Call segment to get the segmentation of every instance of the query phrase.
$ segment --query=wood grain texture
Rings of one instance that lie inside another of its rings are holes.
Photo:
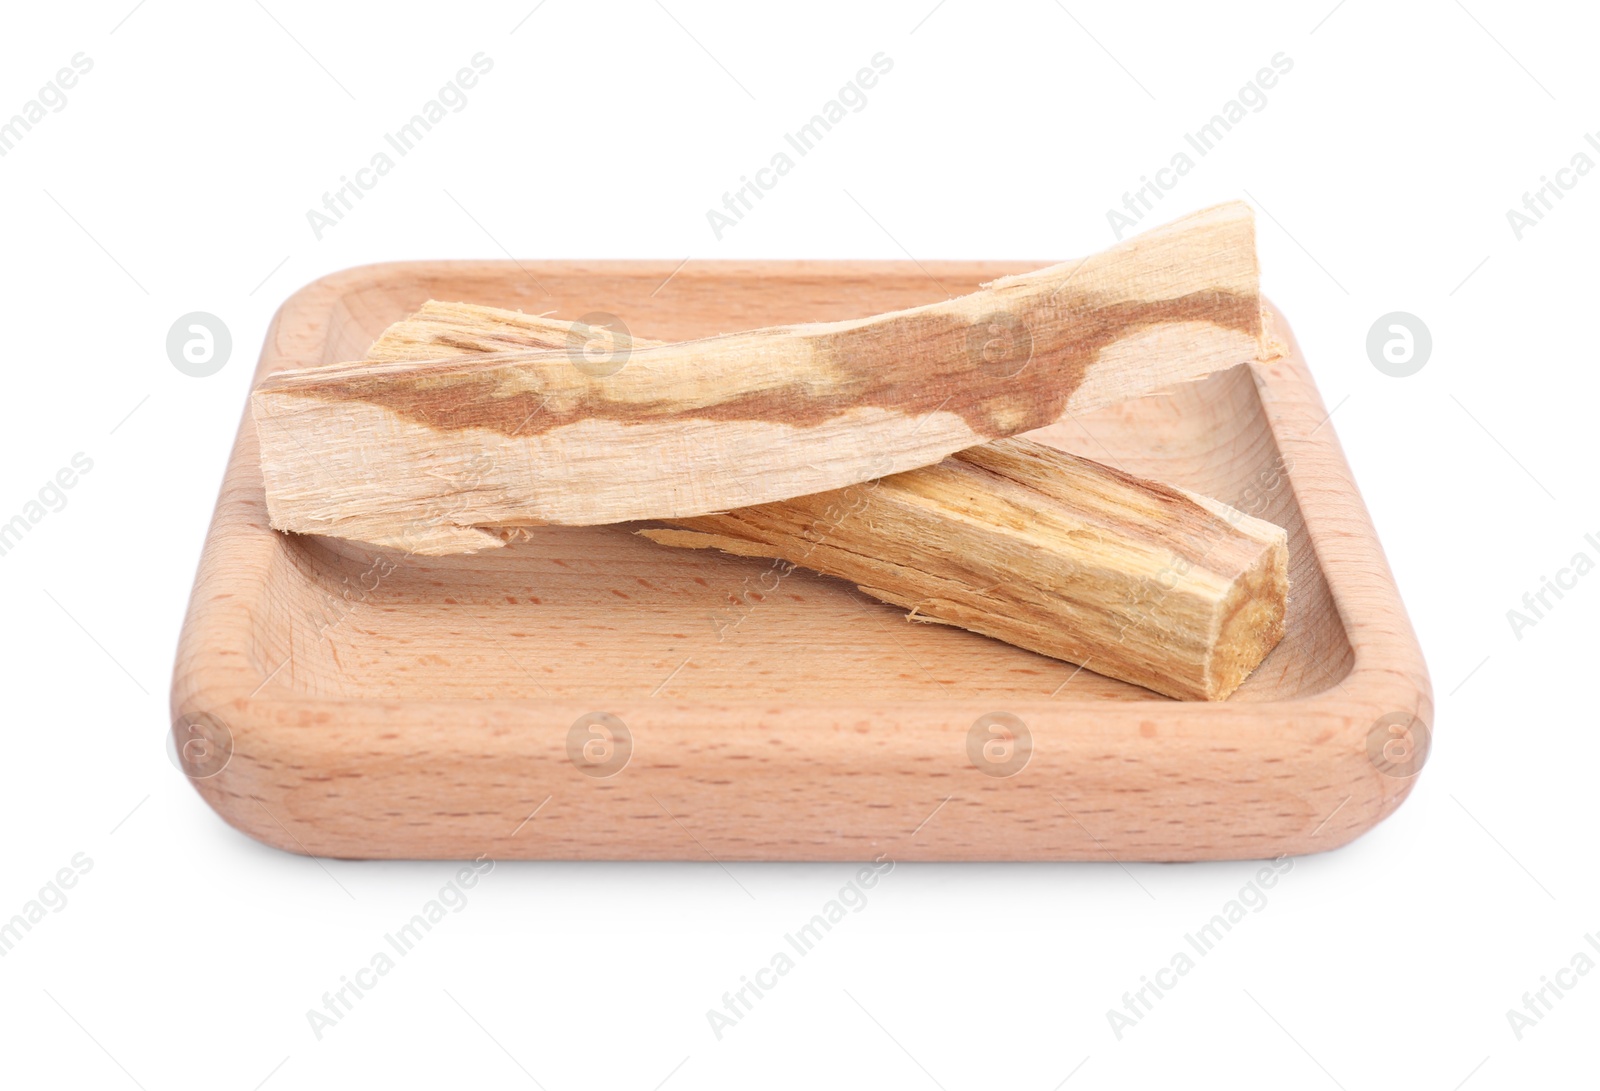
[[[1238,202],[1197,213],[1086,258],[1000,279],[946,300],[871,315],[782,325],[656,345],[628,345],[625,335],[594,360],[577,345],[553,351],[511,351],[431,360],[366,361],[266,376],[251,399],[272,523],[278,529],[334,535],[427,556],[499,547],[500,539],[477,528],[505,524],[591,525],[643,518],[679,518],[816,493],[937,462],[957,450],[1045,425],[1246,361],[1257,355],[1261,324],[1253,216]]]
[[[740,556],[773,558],[848,580],[873,598],[910,610],[909,618],[955,625],[1179,699],[1219,700],[1231,694],[1282,637],[1288,583],[1286,536],[1282,529],[1214,501],[1117,472],[1089,460],[1017,437],[970,448],[938,464],[840,490],[676,522],[674,528],[639,531],[655,543],[682,548],[714,548]]]
[[[622,526],[533,528],[528,539],[477,557],[414,558],[269,530],[253,421],[244,419],[205,547],[179,649],[171,699],[183,743],[191,721],[208,714],[232,737],[227,765],[194,785],[225,820],[269,845],[327,856],[409,858],[816,859],[1190,860],[1311,852],[1344,844],[1394,810],[1415,782],[1373,762],[1368,745],[1398,723],[1422,739],[1432,722],[1431,688],[1411,628],[1321,399],[1281,317],[1268,312],[1285,343],[1281,356],[1059,422],[1029,437],[1215,498],[1288,530],[1292,594],[1283,641],[1227,702],[1181,702],[951,627],[916,625],[837,581],[796,570],[774,590],[761,586],[769,563],[711,552],[661,549]],[[714,262],[520,262],[396,263],[350,270],[314,282],[285,303],[268,334],[259,374],[360,358],[383,330],[431,298],[471,299],[531,313],[615,312],[631,327],[673,339],[915,306],[1042,263]],[[631,732],[632,761],[610,778],[589,777],[567,755],[570,728],[594,711],[616,716]],[[1031,732],[1031,761],[1008,779],[984,775],[967,756],[973,725],[996,711],[1014,714]]]

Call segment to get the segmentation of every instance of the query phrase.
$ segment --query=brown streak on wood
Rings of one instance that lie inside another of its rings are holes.
[[[1032,353],[1009,373],[973,383],[972,341],[982,325],[930,309],[899,315],[892,329],[874,322],[839,331],[772,330],[672,345],[633,343],[626,366],[652,368],[662,356],[671,367],[695,368],[694,350],[720,356],[723,344],[744,343],[761,335],[791,335],[837,380],[825,393],[810,385],[791,383],[695,404],[674,401],[622,402],[608,397],[602,378],[552,408],[548,391],[518,389],[533,363],[571,364],[573,350],[550,347],[541,358],[511,351],[435,371],[412,373],[380,370],[316,377],[311,385],[318,397],[374,404],[440,431],[481,428],[507,435],[535,435],[585,419],[606,419],[625,422],[670,418],[776,422],[812,428],[860,406],[878,407],[917,417],[943,408],[964,419],[978,437],[995,438],[1042,426],[1058,419],[1105,346],[1162,323],[1203,322],[1258,337],[1260,329],[1259,300],[1207,289],[1167,300],[1097,302],[1075,293],[1049,309],[1072,318],[1072,334],[1040,344],[1028,333]],[[473,354],[496,341],[464,333],[436,338],[437,346]],[[929,369],[895,367],[908,345],[916,346],[916,360]],[[293,382],[263,385],[266,390],[293,390]],[[1017,379],[1023,369],[1032,372],[1025,383]]]

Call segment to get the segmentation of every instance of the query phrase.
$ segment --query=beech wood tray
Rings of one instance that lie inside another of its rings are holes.
[[[542,528],[500,552],[441,559],[386,555],[349,543],[269,531],[253,427],[247,412],[226,473],[180,641],[172,693],[175,744],[198,791],[228,822],[256,839],[292,851],[333,857],[794,860],[1178,860],[1267,857],[1338,847],[1372,826],[1404,800],[1430,740],[1432,694],[1420,651],[1325,409],[1281,315],[1271,315],[1287,353],[1031,433],[1033,438],[1220,499],[1288,528],[1292,587],[1286,638],[1227,703],[1183,703],[955,628],[914,622],[842,582],[797,570],[779,579],[770,562],[658,547],[623,526]],[[359,359],[379,332],[429,298],[470,301],[566,317],[612,311],[637,335],[672,340],[779,323],[847,318],[924,303],[1048,263],[689,262],[565,262],[403,262],[356,268],[313,282],[283,304],[268,334],[258,372]],[[997,766],[982,756],[993,713],[1023,726]]]

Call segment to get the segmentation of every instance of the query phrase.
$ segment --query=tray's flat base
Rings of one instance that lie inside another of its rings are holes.
[[[271,844],[321,855],[392,857],[827,859],[1185,859],[1268,856],[1340,845],[1387,814],[1406,795],[1411,767],[1370,758],[1367,736],[1383,717],[1431,721],[1427,676],[1377,542],[1303,362],[1291,344],[1285,356],[1049,427],[1031,437],[1221,499],[1289,530],[1292,590],[1286,638],[1228,703],[1187,704],[948,626],[916,624],[840,581],[715,552],[661,549],[620,527],[535,529],[526,541],[480,556],[423,560],[267,530],[252,424],[242,425],[190,609],[174,683],[174,713],[224,725],[229,752],[195,765],[197,787],[231,823]],[[570,315],[614,311],[640,336],[682,338],[765,324],[847,317],[925,302],[1034,265],[986,263],[699,263],[609,263],[405,263],[356,269],[314,283],[285,304],[267,340],[260,371],[358,358],[383,328],[431,296]],[[1015,775],[969,756],[968,735],[979,716],[1007,712],[1026,724],[1033,754]],[[604,712],[614,738],[574,722]]]

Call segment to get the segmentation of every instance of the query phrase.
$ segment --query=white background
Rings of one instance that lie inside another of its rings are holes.
[[[195,3],[7,4],[0,36],[0,119],[82,51],[95,66],[0,163],[1,521],[80,451],[95,467],[0,565],[6,713],[0,769],[0,918],[15,912],[80,851],[94,868],[0,963],[0,1082],[158,1088],[410,1086],[669,1086],[1122,1087],[1199,1079],[1240,1087],[1509,1087],[1592,1080],[1600,972],[1585,978],[1518,1041],[1505,1016],[1600,931],[1593,828],[1600,755],[1592,700],[1600,574],[1587,577],[1519,640],[1505,616],[1600,531],[1595,491],[1595,249],[1600,173],[1585,177],[1520,241],[1505,216],[1600,130],[1594,14],[1575,5],[1441,0],[1172,5],[1043,0],[719,5],[705,0],[453,4]],[[1246,882],[1258,865],[900,866],[821,948],[718,1042],[705,1015],[846,881],[847,865],[716,865],[501,864],[458,913],[319,1042],[305,1015],[446,881],[454,865],[314,861],[263,848],[222,825],[164,756],[167,678],[196,563],[264,330],[279,300],[322,273],[376,260],[463,257],[1067,258],[1114,242],[1105,214],[1280,51],[1295,67],[1145,223],[1239,196],[1257,205],[1267,291],[1291,317],[1379,530],[1428,659],[1437,697],[1435,752],[1409,802],[1352,846],[1297,861],[1270,901],[1119,1041],[1105,1016]],[[496,62],[469,100],[319,242],[304,217],[477,51]],[[717,241],[704,215],[880,50],[895,69],[744,221]],[[1373,319],[1396,309],[1418,314],[1433,331],[1433,358],[1409,379],[1379,374],[1363,347]],[[233,360],[214,377],[186,378],[166,358],[167,327],[199,309],[232,328]]]

